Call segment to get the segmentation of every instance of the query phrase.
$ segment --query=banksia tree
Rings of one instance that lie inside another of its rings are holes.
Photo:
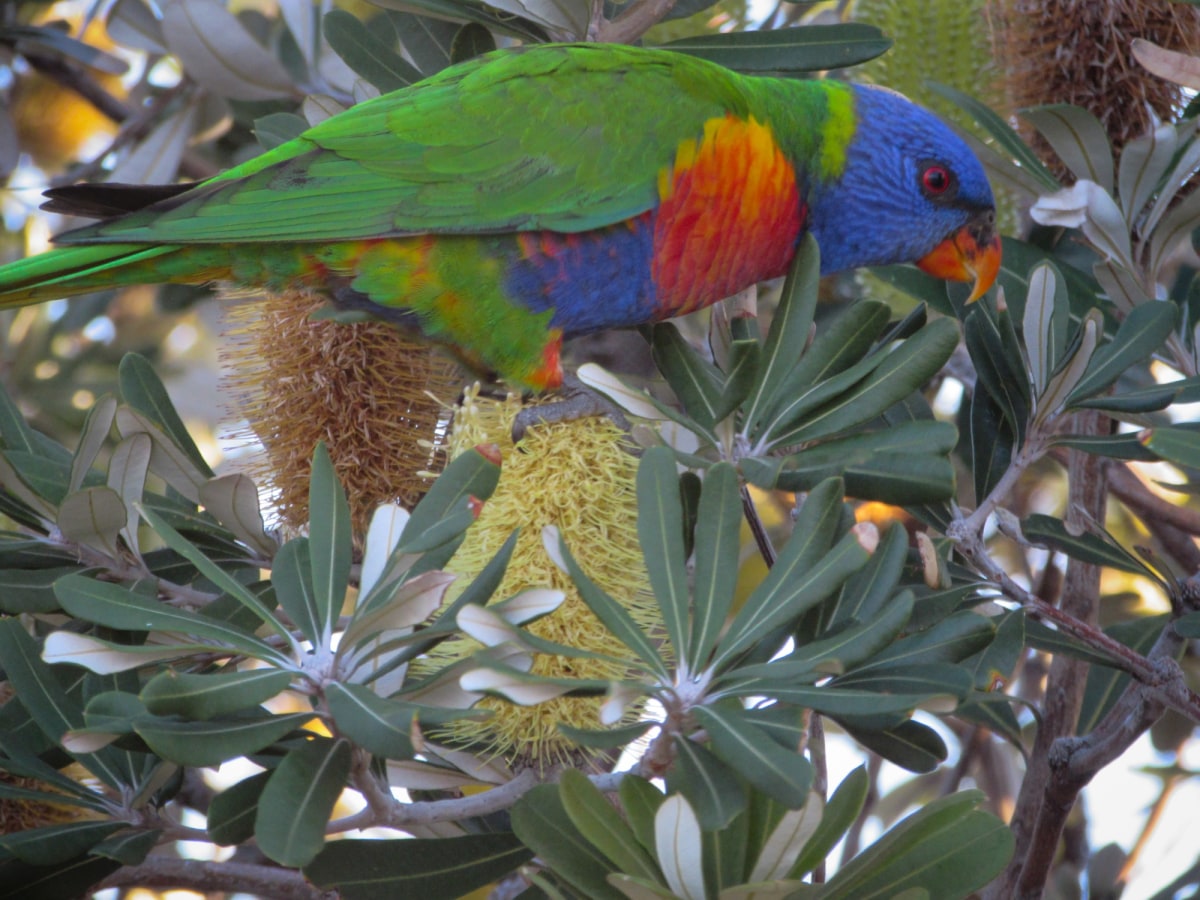
[[[1186,186],[1199,158],[1194,123],[1168,123],[1129,144],[1117,166],[1100,124],[1058,109],[1073,127],[1044,129],[1077,183],[1039,203],[1041,245],[1005,240],[1004,305],[988,297],[964,309],[945,288],[902,266],[885,275],[918,301],[905,316],[874,300],[818,305],[819,249],[806,237],[781,288],[714,307],[706,330],[663,321],[643,329],[657,375],[651,391],[591,366],[579,375],[622,407],[634,425],[627,434],[603,419],[535,427],[514,447],[508,430],[518,402],[466,394],[444,467],[435,454],[458,386],[438,389],[418,430],[410,379],[423,399],[431,377],[406,368],[411,346],[382,326],[323,322],[307,296],[272,297],[243,328],[237,389],[271,456],[255,474],[278,495],[284,521],[247,474],[213,471],[151,362],[108,341],[126,323],[101,294],[15,321],[31,380],[12,378],[11,344],[0,348],[0,630],[0,803],[20,816],[42,801],[52,816],[0,828],[0,893],[59,900],[136,886],[353,900],[533,896],[565,899],[914,896],[1036,896],[1093,861],[1059,839],[1075,793],[1152,724],[1169,722],[1183,747],[1200,715],[1187,654],[1200,631],[1196,429],[1180,420],[1200,394],[1195,292],[1164,263],[1200,222]],[[310,3],[196,0],[108,4],[110,34],[155,63],[132,87],[149,101],[87,170],[220,170],[296,135],[316,120],[507,40],[638,39],[667,4],[438,0],[436,21],[358,3],[316,17]],[[673,46],[752,71],[843,70],[887,48],[881,30],[861,22],[695,38]],[[28,73],[20,59],[31,43],[82,62],[90,50],[16,3],[0,4],[1,93]],[[945,19],[886,3],[901,55],[936,56],[912,35],[966,26],[963,10],[932,3]],[[1007,124],[987,114],[991,150],[1020,157],[1013,182],[1053,192],[1059,183]],[[46,396],[87,412],[76,434],[59,441],[29,422]],[[1151,552],[1105,530],[1105,481],[1155,543]],[[1177,504],[1151,494],[1129,466],[1143,460],[1177,482]],[[1143,604],[1103,594],[1116,572],[1136,572]],[[182,858],[183,842],[235,848],[235,860]],[[1057,507],[1045,471],[1066,458],[1070,497]],[[1090,864],[1092,892],[1116,895],[1124,878]],[[1163,798],[1191,772],[1182,765],[1162,768]],[[910,773],[894,788],[878,772],[881,758]],[[1160,358],[1188,377],[1159,385]],[[1164,890],[1195,889],[1195,867]],[[213,110],[229,129],[213,142]],[[1133,427],[1099,428],[1101,413]],[[791,513],[768,522],[767,501]]]

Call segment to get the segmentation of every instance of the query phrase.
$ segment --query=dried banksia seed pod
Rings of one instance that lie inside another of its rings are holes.
[[[1169,49],[1195,54],[1200,48],[1200,9],[1187,4],[1156,0],[991,0],[989,10],[995,29],[998,56],[1005,60],[1006,91],[1014,109],[1048,103],[1069,103],[1087,109],[1100,120],[1117,150],[1131,139],[1148,131],[1154,115],[1163,120],[1173,119],[1183,100],[1182,89],[1150,74],[1135,61],[1130,50],[1133,39],[1142,38]]]
[[[279,517],[285,526],[296,529],[306,523],[310,463],[316,442],[324,440],[350,501],[356,535],[363,533],[376,506],[391,501],[410,507],[425,493],[432,472],[441,468],[441,443],[449,424],[448,402],[458,395],[462,375],[457,363],[415,338],[379,321],[345,324],[311,318],[324,301],[308,293],[286,292],[228,306],[231,337],[224,351],[225,379],[237,400],[237,409],[266,451],[253,474],[260,486],[276,492]]]

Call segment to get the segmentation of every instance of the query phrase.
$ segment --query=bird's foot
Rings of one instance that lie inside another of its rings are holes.
[[[537,425],[572,421],[591,416],[605,416],[625,432],[630,432],[630,425],[621,408],[604,396],[586,385],[576,375],[563,373],[562,398],[549,403],[524,408],[515,417],[512,429],[513,443],[519,442],[530,427]]]

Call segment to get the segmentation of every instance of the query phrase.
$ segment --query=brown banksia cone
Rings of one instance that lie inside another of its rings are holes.
[[[451,440],[451,454],[492,442],[499,446],[503,461],[499,484],[446,569],[460,575],[447,603],[483,569],[514,531],[520,529],[516,546],[495,600],[504,599],[530,587],[562,590],[567,597],[557,610],[525,627],[543,639],[633,662],[630,650],[609,632],[583,602],[570,578],[555,565],[542,546],[542,528],[555,525],[569,549],[589,577],[627,609],[636,622],[652,634],[661,633],[661,617],[647,580],[637,536],[636,474],[639,461],[628,452],[627,435],[606,418],[594,417],[532,427],[517,448],[511,441],[512,419],[523,406],[518,399],[497,400],[480,397],[471,389],[458,410]],[[603,728],[598,716],[603,697],[562,697],[532,706],[520,706],[488,696],[476,706],[494,713],[487,719],[457,721],[431,737],[469,743],[500,756],[515,767],[600,763],[604,757],[581,749],[559,731],[560,724],[586,729]],[[618,679],[629,675],[623,666],[602,660],[569,659],[539,653],[531,671],[542,676],[593,679]],[[430,664],[440,666],[470,656],[481,646],[469,638],[443,642],[434,650]]]
[[[1172,120],[1184,100],[1182,88],[1151,75],[1132,56],[1131,45],[1134,38],[1142,38],[1169,49],[1192,54],[1200,50],[1200,10],[1188,4],[1159,0],[992,0],[988,10],[995,29],[998,58],[1003,60],[1009,104],[1015,109],[1047,103],[1068,103],[1088,109],[1102,123],[1117,152],[1128,141],[1148,131],[1155,116],[1162,120]]]
[[[265,450],[250,472],[260,486],[273,493],[279,518],[285,528],[299,530],[307,523],[310,464],[317,441],[325,442],[350,503],[355,533],[362,536],[377,505],[393,501],[410,509],[424,493],[445,458],[442,444],[449,425],[449,405],[461,390],[462,372],[457,363],[417,338],[382,322],[341,323],[311,318],[325,301],[309,293],[288,292],[228,304],[228,340],[223,351],[224,379],[235,399],[237,413],[245,419]]]

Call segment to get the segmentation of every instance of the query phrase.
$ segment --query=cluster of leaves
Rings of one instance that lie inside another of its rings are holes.
[[[582,774],[568,770],[558,786],[541,786],[528,793],[513,809],[513,825],[518,835],[552,868],[553,876],[535,876],[535,883],[548,896],[619,900],[776,898],[839,900],[868,896],[961,897],[986,884],[1011,854],[1011,835],[997,818],[976,808],[984,796],[978,791],[964,791],[935,801],[902,822],[822,884],[807,884],[799,879],[819,866],[863,809],[870,783],[862,767],[853,771],[826,802],[813,793],[802,808],[791,808],[757,792],[747,807],[719,829],[707,828],[684,794],[664,795],[647,780],[628,775],[619,786],[620,813]]]
[[[499,476],[486,451],[460,457],[413,512],[383,508],[354,563],[344,496],[323,450],[314,455],[308,534],[283,542],[265,528],[252,482],[210,471],[145,359],[125,357],[116,392],[93,405],[74,452],[35,429],[0,392],[0,511],[13,525],[0,542],[0,663],[15,695],[0,708],[0,768],[21,782],[0,782],[0,798],[77,809],[77,820],[0,836],[0,883],[46,897],[74,897],[122,866],[142,866],[153,848],[184,839],[257,846],[269,859],[349,898],[458,896],[525,866],[529,897],[755,897],[962,896],[990,881],[1012,852],[1011,834],[968,791],[929,805],[848,861],[824,884],[805,883],[864,810],[869,780],[857,770],[826,800],[814,789],[813,720],[825,717],[868,749],[916,773],[934,773],[949,751],[931,716],[984,728],[1023,748],[1023,728],[1002,685],[1029,646],[1092,661],[1079,733],[1097,727],[1129,681],[1113,656],[1009,611],[979,613],[997,580],[952,559],[953,540],[911,548],[904,529],[856,526],[843,494],[905,505],[928,524],[961,541],[1008,501],[1017,477],[1057,447],[1200,469],[1200,430],[1164,415],[1197,397],[1197,293],[1186,278],[1164,285],[1173,255],[1200,220],[1195,193],[1180,197],[1200,157],[1194,120],[1163,126],[1127,147],[1117,166],[1097,122],[1075,108],[1053,107],[1027,113],[1078,180],[1038,205],[1047,225],[1027,242],[1006,240],[1002,304],[963,308],[958,294],[906,267],[884,275],[925,304],[901,319],[870,299],[829,311],[817,303],[818,249],[809,241],[798,255],[765,337],[748,307],[715,312],[705,354],[667,323],[646,333],[675,403],[658,402],[594,370],[588,379],[654,427],[638,476],[639,537],[667,639],[649,637],[582,570],[556,531],[543,538],[597,617],[629,651],[625,677],[609,683],[531,675],[535,654],[581,655],[521,627],[555,608],[562,595],[536,588],[490,603],[514,541],[448,606],[446,563]],[[406,85],[503,42],[640,35],[648,2],[619,7],[574,0],[385,0],[367,21],[302,0],[279,0],[279,19],[229,11],[217,0],[117,0],[106,21],[117,42],[178,63],[187,77],[169,92],[145,82],[151,113],[117,145],[116,179],[170,181],[187,161],[192,137],[234,129],[204,151],[222,165],[253,136],[269,148],[356,101]],[[591,752],[640,748],[639,773],[540,784],[474,747],[430,740],[426,730],[465,715],[484,692],[525,704],[565,694],[603,695],[603,728],[567,732]],[[689,39],[668,45],[742,70],[793,74],[848,65],[886,50],[877,29],[842,25]],[[736,584],[746,484],[808,494],[768,575],[748,592]],[[1097,525],[1082,534],[1059,517],[1029,514],[1006,530],[1020,541],[1158,580],[1173,597],[1181,591],[1171,573],[1126,551]],[[974,101],[957,96],[995,141],[982,149],[1002,183],[1038,195],[1061,187],[1008,125]],[[177,825],[185,772],[244,758],[258,769],[210,799],[204,832]],[[935,418],[921,388],[948,363],[958,344],[958,317],[974,374],[955,426]],[[4,23],[3,49],[112,65],[54,27]],[[410,664],[440,640],[465,633],[484,646],[474,657],[415,675]],[[1140,654],[1172,620],[1164,615],[1115,625],[1108,635]],[[1072,413],[1092,408],[1144,430],[1111,436],[1072,434]],[[325,836],[375,824],[417,835],[404,841],[328,841]],[[99,308],[84,301],[42,330],[43,345]],[[366,800],[366,812],[336,819],[335,804],[348,787]],[[1160,386],[1146,364],[1159,354],[1186,377]],[[1200,634],[1195,612],[1172,625],[1184,637]],[[671,15],[690,15],[710,2],[679,2]],[[970,477],[957,494],[951,452]],[[392,788],[407,788],[420,804],[395,799]],[[1078,226],[1091,249],[1063,236]]]
[[[545,539],[598,619],[631,650],[627,677],[612,683],[538,677],[529,672],[535,653],[577,657],[584,651],[542,640],[520,626],[556,608],[562,593],[534,588],[489,604],[515,542],[510,539],[483,573],[443,609],[450,577],[441,570],[497,481],[498,467],[484,451],[458,457],[411,514],[387,506],[376,515],[360,568],[352,566],[348,506],[323,448],[314,456],[308,534],[282,543],[263,527],[255,486],[243,475],[212,475],[147,362],[131,356],[121,365],[121,396],[98,401],[74,453],[29,427],[9,400],[0,405],[0,504],[20,530],[0,537],[6,618],[0,624],[0,660],[17,696],[5,706],[0,766],[41,786],[0,786],[13,799],[74,803],[88,812],[85,819],[0,837],[6,878],[64,896],[182,836],[162,809],[176,799],[184,771],[247,757],[262,768],[211,799],[204,838],[220,845],[253,841],[266,856],[348,896],[373,897],[402,883],[448,898],[507,871],[536,851],[554,872],[545,876],[580,889],[569,854],[545,857],[537,824],[529,835],[517,823],[555,815],[556,787],[527,794],[513,821],[517,832],[422,839],[400,855],[381,842],[325,841],[325,834],[367,824],[406,825],[406,813],[389,789],[457,788],[472,783],[517,784],[513,774],[464,747],[430,741],[425,730],[464,715],[484,692],[531,704],[561,694],[605,694],[604,730],[567,732],[581,746],[616,752],[654,728],[659,732],[642,768],[667,775],[668,800],[646,782],[626,777],[666,829],[682,829],[671,846],[705,856],[700,835],[747,833],[745,870],[723,878],[773,881],[780,892],[823,859],[863,799],[823,810],[803,748],[812,712],[827,716],[867,746],[913,771],[932,772],[948,753],[937,731],[911,718],[914,708],[997,717],[987,689],[1021,650],[1019,616],[1000,627],[971,609],[984,598],[972,583],[930,588],[898,524],[878,540],[873,526],[854,526],[839,477],[815,484],[769,577],[737,605],[734,594],[742,515],[738,473],[730,462],[706,460],[704,478],[677,474],[675,450],[651,447],[638,468],[639,536],[668,640],[659,646],[581,570],[556,531]],[[1008,853],[1008,831],[964,796],[945,815],[911,820],[826,888],[841,897],[879,867],[905,868],[915,854],[947,864],[916,880],[939,896],[956,896],[991,877]],[[464,632],[485,647],[471,658],[414,676],[408,664],[439,641]],[[346,786],[373,804],[368,820],[329,821]],[[964,817],[978,826],[980,845],[956,845],[948,829]],[[648,697],[659,701],[663,716],[620,726]],[[96,778],[91,787],[57,770],[73,760]],[[385,868],[368,889],[355,881],[367,864]],[[668,858],[651,881],[677,888]],[[644,881],[649,870],[623,870],[620,856],[607,871]],[[596,788],[564,783],[591,806]],[[451,806],[444,815],[462,826],[472,820]],[[994,864],[964,866],[984,848]],[[814,283],[792,300],[811,306]],[[436,874],[452,851],[454,872]],[[816,266],[810,249],[799,267]]]
[[[710,361],[668,321],[647,331],[656,365],[677,399],[675,403],[660,402],[586,366],[580,376],[642,419],[675,422],[683,436],[671,437],[682,463],[704,470],[718,460],[734,462],[742,479],[766,490],[808,491],[827,477],[842,477],[851,496],[907,505],[950,499],[954,491],[954,473],[947,456],[957,440],[953,425],[935,420],[928,403],[916,392],[944,366],[958,343],[958,331],[948,318],[928,322],[924,305],[895,323],[886,304],[868,300],[849,304],[828,317],[818,335],[815,324],[820,266],[817,244],[809,236],[797,254],[764,339],[752,311],[729,315],[724,309],[714,315],[709,336]]]

